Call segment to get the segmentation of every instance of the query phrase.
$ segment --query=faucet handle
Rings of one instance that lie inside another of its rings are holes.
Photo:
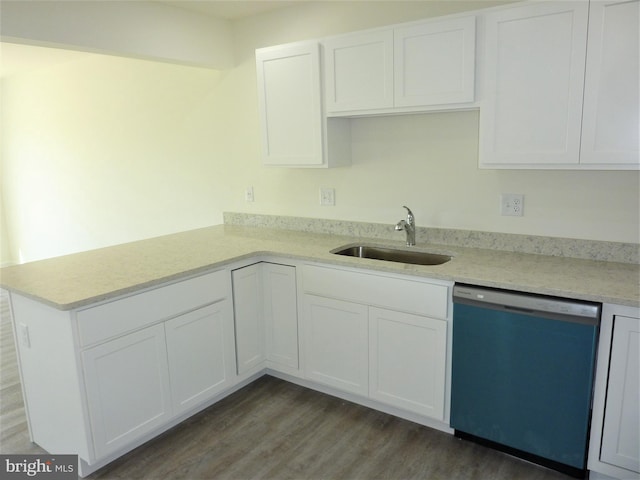
[[[410,208],[406,206],[402,206],[407,210],[408,216],[410,218],[414,218],[414,216]]]

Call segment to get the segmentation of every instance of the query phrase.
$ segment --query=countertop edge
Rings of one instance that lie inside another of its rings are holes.
[[[475,285],[634,307],[640,307],[640,290],[638,280],[640,266],[599,261],[567,259],[542,255],[495,251],[445,245],[420,245],[437,253],[446,253],[454,256],[450,264],[425,268],[404,264],[339,256],[330,253],[331,248],[351,243],[390,244],[381,240],[308,233],[299,233],[297,238],[291,238],[288,232],[247,227],[232,228],[217,226],[117,246],[127,252],[128,245],[134,246],[133,259],[138,250],[143,250],[154,241],[161,245],[161,254],[169,256],[177,250],[182,252],[193,234],[199,243],[192,248],[214,249],[231,244],[228,252],[216,252],[215,258],[193,264],[186,269],[170,265],[169,273],[118,287],[101,286],[104,291],[66,302],[56,302],[53,295],[39,294],[45,281],[40,279],[40,291],[36,288],[21,288],[16,281],[4,281],[4,275],[0,275],[0,287],[62,311],[71,311],[198,275],[246,260],[263,260],[309,262],[445,281],[467,283]],[[597,286],[569,289],[570,279],[563,278],[555,286],[551,285],[556,276],[573,264],[592,273],[600,272],[601,266],[612,279],[622,276],[633,283],[616,296],[616,288],[598,290]],[[529,265],[546,264],[552,270],[542,272],[542,280],[538,280],[533,274],[517,272],[518,266],[513,267],[508,261],[519,261]],[[97,250],[80,257],[75,254],[57,262],[71,262],[77,268]],[[158,258],[150,254],[145,260],[150,265]],[[485,263],[491,261],[498,263],[487,271]],[[109,251],[111,261],[121,250]],[[32,276],[39,266],[30,266]],[[82,279],[73,278],[80,286]],[[210,247],[209,241],[219,242]],[[21,265],[10,268],[20,270]],[[636,297],[634,285],[639,291]],[[122,284],[125,280],[116,278]]]

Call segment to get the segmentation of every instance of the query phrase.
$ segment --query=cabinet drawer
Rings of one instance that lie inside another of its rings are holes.
[[[430,283],[422,280],[387,276],[369,273],[354,272],[325,267],[305,265],[303,269],[303,288],[306,293],[335,298],[357,303],[386,308],[439,318],[447,318],[448,310],[448,286]]]
[[[228,273],[222,270],[164,286],[84,310],[77,312],[77,319],[80,342],[82,346],[90,345],[144,326],[197,308],[201,306],[221,300],[228,296]]]

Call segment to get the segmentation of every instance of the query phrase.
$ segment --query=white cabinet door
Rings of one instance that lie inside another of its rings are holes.
[[[256,51],[256,63],[258,82],[258,97],[262,129],[263,163],[267,165],[295,165],[318,166],[323,165],[321,91],[319,57],[319,47],[317,42],[305,42],[301,43],[261,49]]]
[[[233,340],[230,304],[228,299],[169,320],[165,323],[167,350],[171,383],[174,415],[185,412],[203,403],[231,385],[234,373]]]
[[[640,39],[639,35],[640,13],[640,1],[618,0],[611,1],[597,0],[590,3],[588,42],[583,113],[581,163],[594,164],[625,164],[636,165],[640,164],[639,144],[640,118]]]
[[[376,308],[370,308],[369,316],[370,326],[369,338],[370,346],[370,396],[379,401],[440,420],[444,420],[445,410],[445,388],[447,321]]]
[[[236,353],[237,363],[237,373],[242,374],[257,368],[262,368],[263,364],[266,359],[265,340],[265,327],[263,313],[263,295],[262,264],[256,264],[232,271],[234,307]]]
[[[509,164],[532,165],[577,165],[579,160],[580,136],[586,47],[588,2],[542,2],[497,10],[485,16],[485,51],[483,95],[480,111],[480,165],[497,166]]]
[[[338,112],[367,110],[393,107],[393,31],[389,29],[373,32],[366,32],[329,39],[323,42],[325,66],[326,104],[327,113]]]
[[[394,29],[394,103],[395,107],[425,106],[472,102],[475,94],[475,16],[437,22],[433,21],[421,24],[402,27]]]
[[[296,281],[296,267],[267,263],[262,264],[263,272],[263,289],[264,313],[266,337],[266,355],[271,367],[283,366],[298,370],[298,327]]]
[[[167,422],[171,417],[171,399],[169,375],[166,351],[164,324],[158,324],[116,339],[84,351],[82,355],[85,373],[85,380],[90,419],[94,440],[95,454],[97,458],[101,458],[115,451]]]
[[[602,435],[602,446],[600,460],[635,472],[640,472],[640,319],[621,316],[616,316],[614,320],[614,330],[612,343],[603,430]]]
[[[306,294],[304,298],[303,334],[304,338],[305,374],[307,378],[345,391],[366,396],[368,395],[368,315],[366,306]]]

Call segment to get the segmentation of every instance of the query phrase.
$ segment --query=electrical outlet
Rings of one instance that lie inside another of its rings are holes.
[[[245,189],[245,201],[248,202],[254,202],[254,191],[252,186],[250,186]]]
[[[325,206],[335,206],[335,189],[331,188],[320,188],[320,205]]]
[[[524,199],[524,195],[520,194],[501,194],[500,199],[500,207],[501,215],[506,216],[523,216]]]

